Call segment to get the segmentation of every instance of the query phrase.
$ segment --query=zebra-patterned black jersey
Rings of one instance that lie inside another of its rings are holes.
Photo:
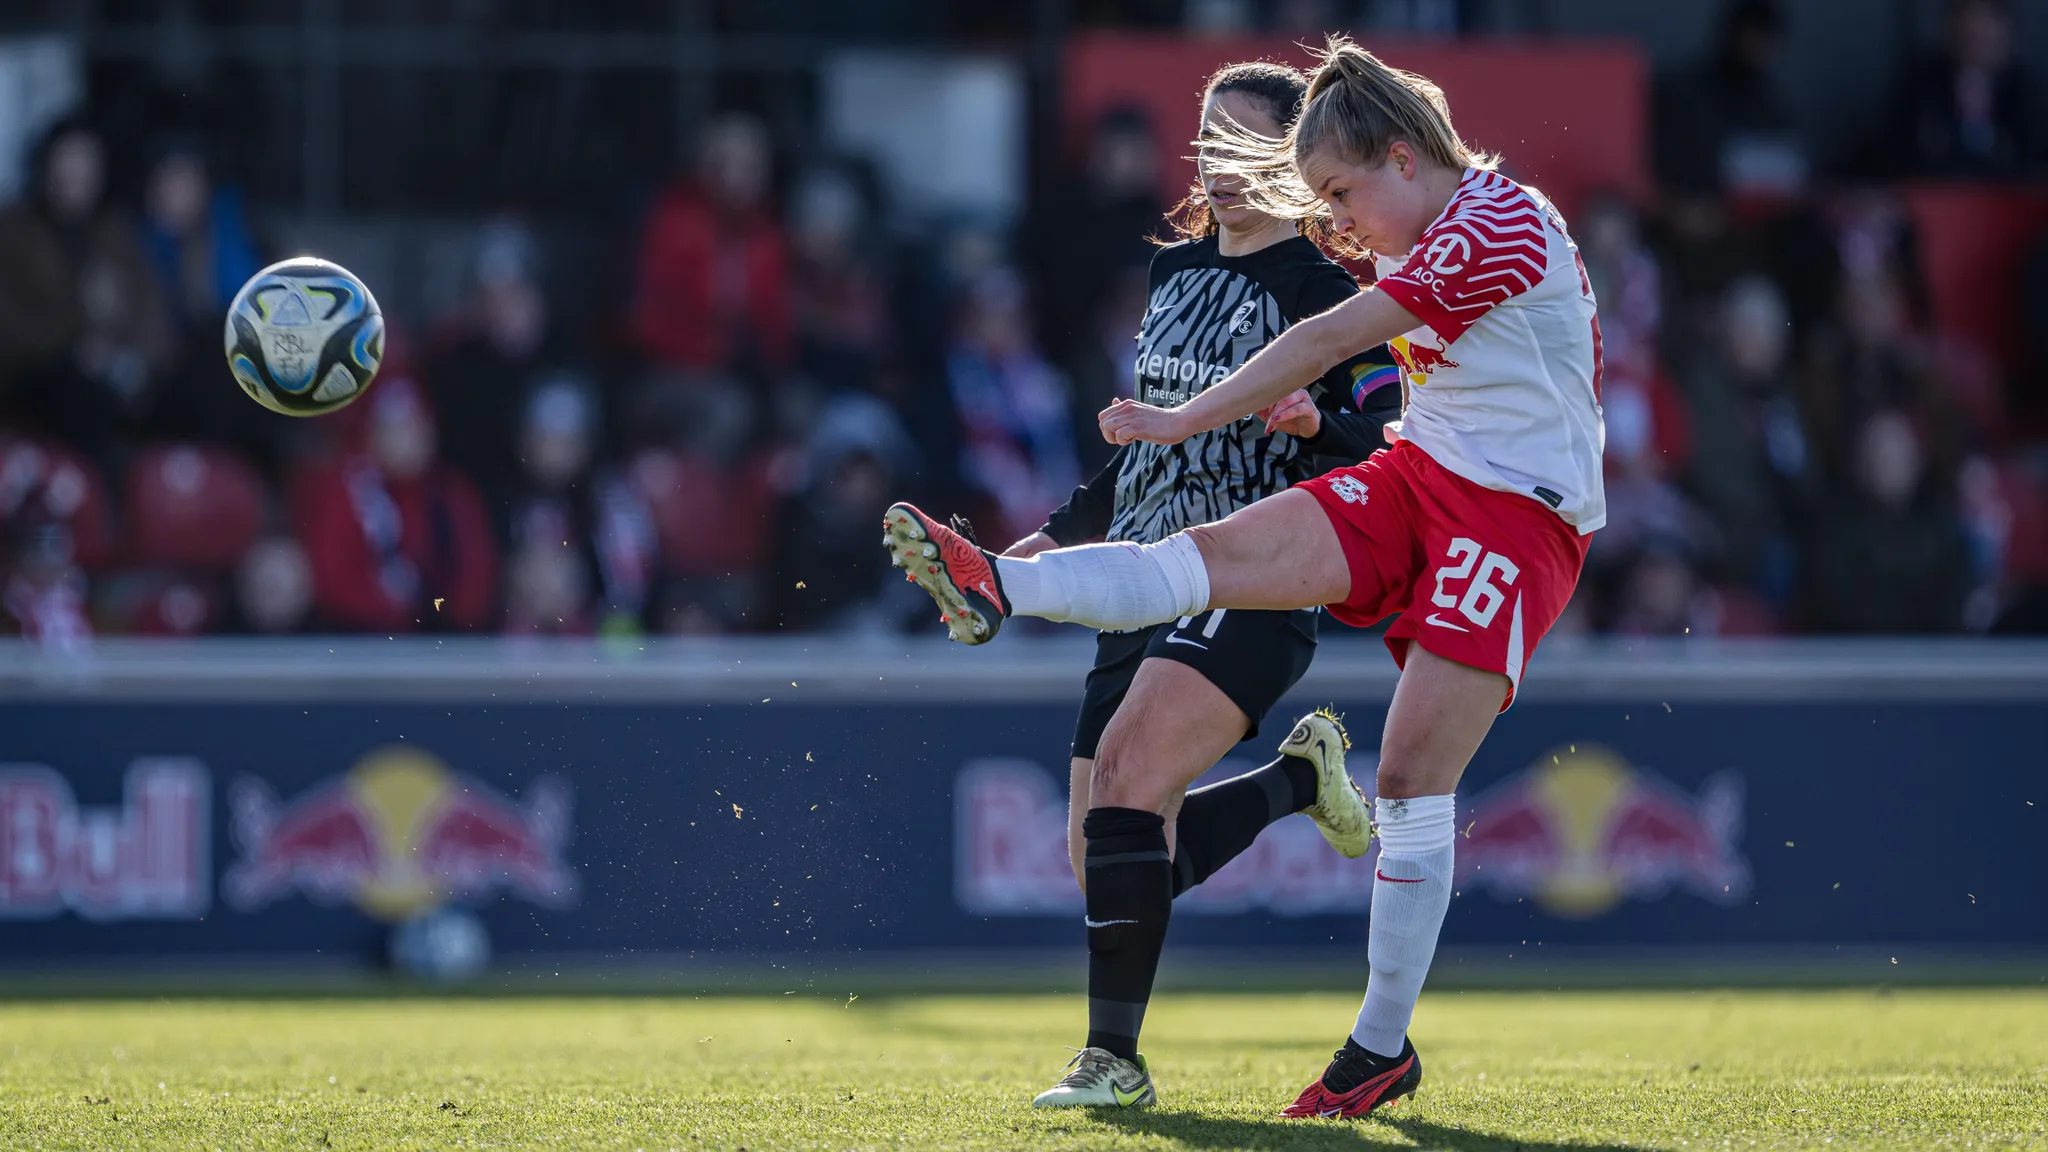
[[[1135,345],[1135,395],[1140,401],[1163,407],[1179,406],[1221,380],[1294,322],[1329,309],[1357,292],[1355,280],[1305,238],[1295,237],[1243,256],[1221,256],[1215,236],[1163,246],[1151,261],[1149,304]],[[1217,520],[1306,476],[1362,458],[1377,447],[1380,426],[1398,409],[1398,388],[1373,396],[1371,404],[1353,395],[1353,387],[1390,379],[1391,357],[1381,347],[1337,366],[1310,389],[1323,413],[1323,429],[1311,443],[1283,433],[1266,434],[1263,421],[1252,416],[1170,446],[1135,442],[1118,453],[1113,507],[1107,539],[1153,543],[1187,527]],[[1307,455],[1316,454],[1320,467],[1304,471]],[[1361,404],[1375,415],[1361,416]]]

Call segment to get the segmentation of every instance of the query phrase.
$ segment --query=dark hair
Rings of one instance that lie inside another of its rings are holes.
[[[1261,104],[1284,133],[1294,124],[1303,109],[1309,90],[1308,78],[1291,66],[1263,61],[1252,61],[1222,66],[1207,79],[1203,91],[1203,102],[1226,93],[1239,93]],[[1201,183],[1197,182],[1182,200],[1167,212],[1167,222],[1179,239],[1191,239],[1212,235],[1218,230]],[[1320,246],[1351,254],[1329,228],[1327,217],[1304,222],[1301,230]]]

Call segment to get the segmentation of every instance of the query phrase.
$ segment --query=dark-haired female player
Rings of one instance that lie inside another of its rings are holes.
[[[1337,850],[1355,858],[1369,847],[1369,814],[1343,766],[1343,729],[1328,715],[1305,716],[1281,745],[1282,756],[1252,773],[1184,796],[1182,790],[1242,740],[1254,737],[1264,716],[1302,677],[1316,652],[1318,609],[1287,611],[1213,610],[1166,623],[1100,634],[1072,745],[1069,841],[1077,878],[1088,894],[1091,965],[1087,1045],[1058,1084],[1036,1098],[1037,1106],[1145,1104],[1154,1092],[1136,1044],[1162,946],[1171,900],[1247,849],[1267,823],[1305,811]],[[1014,558],[1096,538],[1149,544],[1223,516],[1324,470],[1357,462],[1383,445],[1382,426],[1399,412],[1397,373],[1384,349],[1350,359],[1261,413],[1172,444],[1129,443],[1036,533],[1006,550]],[[1184,239],[1159,249],[1151,264],[1148,309],[1134,348],[1137,396],[1153,405],[1179,405],[1225,377],[1288,326],[1352,298],[1358,287],[1296,221],[1267,215],[1244,203],[1240,181],[1206,170],[1175,220]],[[1226,67],[1210,78],[1202,105],[1205,135],[1225,124],[1278,140],[1303,106],[1307,80],[1291,67],[1253,62]],[[1155,893],[1161,907],[1139,921],[1099,910],[1098,888],[1113,900],[1131,866],[1171,869],[1171,888]],[[1140,843],[1165,830],[1166,850]],[[1158,794],[1137,795],[1155,781],[1169,782]]]

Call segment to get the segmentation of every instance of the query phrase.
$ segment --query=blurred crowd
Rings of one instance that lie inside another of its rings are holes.
[[[542,229],[509,212],[478,229],[461,305],[442,316],[395,316],[383,374],[361,403],[318,421],[275,417],[239,394],[220,360],[223,311],[244,279],[274,256],[231,183],[215,179],[205,139],[177,134],[150,141],[135,189],[109,180],[109,143],[86,117],[56,124],[35,150],[21,197],[0,216],[0,624],[58,646],[108,634],[486,632],[589,635],[903,630],[930,623],[928,601],[891,576],[875,530],[887,502],[908,496],[968,516],[991,547],[1022,537],[1107,457],[1093,413],[1130,387],[1127,353],[1144,307],[1151,236],[1160,230],[1159,127],[1135,111],[1111,111],[1050,185],[1061,193],[1010,232],[966,225],[918,235],[892,228],[880,183],[860,162],[786,162],[761,121],[728,113],[703,126],[691,162],[617,230],[616,292],[568,324]],[[1894,188],[1901,179],[2012,181],[2039,172],[2042,157],[2003,3],[1956,0],[1943,38],[1901,93],[1892,130],[1851,173],[1814,172],[1772,87],[1779,17],[1768,2],[1737,0],[1713,55],[1658,82],[1654,199],[1603,197],[1576,209],[1573,227],[1603,309],[1609,517],[1564,630],[1622,634],[1917,633],[2048,629],[2048,460],[2043,444],[2048,348],[2010,367],[1933,324],[1917,234]],[[2014,295],[2028,333],[2048,332],[2048,245],[2016,235],[2036,252]]]

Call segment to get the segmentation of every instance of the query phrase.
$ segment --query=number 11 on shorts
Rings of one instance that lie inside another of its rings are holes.
[[[1453,562],[1436,570],[1432,602],[1440,608],[1454,609],[1479,628],[1488,628],[1506,597],[1500,586],[1512,586],[1519,574],[1519,566],[1502,555],[1484,550],[1480,544],[1469,538],[1457,537],[1450,542],[1446,556]],[[1462,631],[1466,629],[1433,613],[1427,623]],[[1447,582],[1470,580],[1461,596],[1445,587]]]

